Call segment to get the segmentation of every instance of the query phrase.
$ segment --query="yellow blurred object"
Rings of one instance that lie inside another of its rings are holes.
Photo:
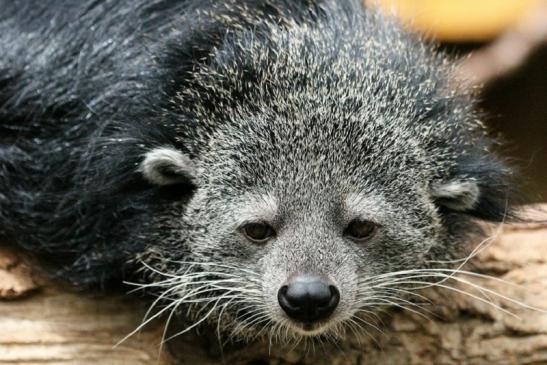
[[[394,13],[412,28],[443,41],[485,41],[493,38],[508,28],[516,24],[526,15],[547,0],[364,0],[369,5],[377,5],[388,13]]]

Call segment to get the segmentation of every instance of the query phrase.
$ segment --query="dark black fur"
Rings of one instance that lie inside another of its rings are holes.
[[[130,266],[136,254],[153,244],[156,233],[150,225],[151,218],[169,210],[174,201],[182,201],[193,191],[190,184],[161,189],[146,183],[136,170],[144,153],[152,146],[171,145],[191,154],[199,154],[199,145],[189,150],[182,140],[192,138],[194,121],[191,108],[171,103],[178,90],[196,87],[196,97],[208,100],[212,110],[221,97],[200,89],[188,78],[189,72],[207,64],[213,47],[228,48],[237,36],[236,26],[254,30],[260,40],[261,20],[268,18],[282,25],[288,19],[312,23],[323,14],[314,1],[241,0],[238,7],[232,7],[233,0],[214,1],[194,0],[180,1],[158,0],[81,0],[12,1],[0,0],[0,235],[61,268],[59,274],[82,287],[117,281],[132,270]],[[501,220],[506,210],[506,169],[477,145],[475,152],[465,153],[454,176],[476,176],[481,183],[482,194],[479,204],[468,215],[494,221]],[[226,62],[240,62],[243,72],[246,65],[233,54]],[[244,90],[234,89],[233,101],[243,97]],[[232,23],[219,20],[222,13],[237,21]],[[438,110],[434,109],[429,113],[446,113],[440,102]],[[242,76],[254,81],[252,74],[242,72]],[[454,213],[446,212],[447,219]]]
[[[143,182],[136,168],[149,146],[178,145],[171,128],[174,123],[184,123],[184,111],[169,105],[176,88],[184,88],[186,74],[206,58],[212,48],[219,45],[229,31],[229,26],[197,12],[208,10],[216,15],[227,14],[239,18],[239,24],[249,25],[263,17],[302,16],[306,1],[272,4],[268,1],[238,1],[250,11],[242,15],[235,14],[229,1],[133,1],[6,1],[0,3],[0,235],[35,253],[63,266],[61,276],[80,285],[93,285],[122,275],[129,260],[147,246],[147,232],[150,216],[165,208],[164,192]],[[189,191],[183,187],[178,194]]]

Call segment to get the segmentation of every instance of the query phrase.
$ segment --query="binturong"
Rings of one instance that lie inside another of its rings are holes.
[[[39,258],[50,274],[83,289],[123,286],[125,282],[137,282],[151,294],[160,296],[157,309],[184,317],[191,328],[208,323],[227,336],[244,339],[271,336],[282,341],[343,335],[361,316],[410,302],[416,283],[441,280],[485,238],[477,222],[502,222],[511,212],[509,197],[511,170],[491,152],[494,142],[486,134],[472,96],[457,85],[452,63],[428,43],[356,0],[268,0],[178,1],[156,0],[0,1],[0,233],[3,242],[11,242]]]

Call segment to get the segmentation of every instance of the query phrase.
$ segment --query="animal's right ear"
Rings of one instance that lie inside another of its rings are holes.
[[[195,176],[195,167],[191,159],[185,154],[173,148],[165,147],[159,147],[153,149],[146,153],[143,160],[140,165],[139,170],[143,175],[146,180],[153,184],[162,186],[176,184],[187,183],[191,184]]]

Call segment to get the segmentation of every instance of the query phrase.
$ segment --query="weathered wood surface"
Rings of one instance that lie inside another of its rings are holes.
[[[161,365],[182,364],[192,365],[221,363],[220,359],[210,357],[206,348],[194,337],[172,341],[160,354],[158,350],[163,332],[162,321],[152,324],[117,347],[112,347],[140,323],[145,307],[140,301],[127,297],[99,297],[75,292],[51,284],[32,271],[24,261],[7,249],[1,249],[0,255],[0,364],[50,364],[54,365],[81,364],[157,364]],[[547,364],[547,313],[515,305],[488,292],[481,292],[450,279],[446,284],[484,298],[515,314],[516,318],[482,301],[445,289],[427,289],[422,293],[431,300],[424,313],[429,319],[408,311],[394,311],[386,320],[383,334],[372,331],[376,341],[365,338],[360,340],[350,339],[339,345],[340,350],[327,349],[330,357],[320,348],[313,354],[278,348],[259,343],[224,354],[224,363],[233,364],[267,363],[278,364]],[[547,308],[547,226],[520,225],[511,227],[506,226],[501,234],[465,268],[514,283],[515,285],[480,277],[458,276],[470,282],[535,307]]]

